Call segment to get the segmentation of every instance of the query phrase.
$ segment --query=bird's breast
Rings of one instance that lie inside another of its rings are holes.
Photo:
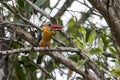
[[[42,46],[50,46],[50,42],[52,38],[52,31],[48,30],[44,30],[42,33],[42,39],[40,41],[39,45]]]
[[[48,30],[44,31],[43,31],[42,35],[42,39],[45,41],[50,41],[52,37],[52,31]]]

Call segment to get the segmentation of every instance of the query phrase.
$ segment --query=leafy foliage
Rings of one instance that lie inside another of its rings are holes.
[[[106,71],[101,74],[105,75],[107,74],[108,77],[104,76],[108,79],[113,78],[117,76],[120,76],[120,68],[119,70],[120,63],[119,65],[120,61],[119,57],[120,48],[115,45],[113,41],[114,41],[112,34],[111,36],[111,32],[108,28],[106,29],[103,25],[99,25],[100,27],[96,26],[98,25],[94,23],[94,20],[92,23],[93,17],[91,16],[96,16],[96,14],[93,14],[94,10],[90,12],[84,12],[81,14],[80,12],[69,10],[65,8],[66,12],[73,16],[68,19],[68,21],[63,20],[65,16],[65,12],[60,16],[57,17],[57,20],[60,25],[65,26],[65,34],[59,31],[55,31],[54,30],[53,35],[57,40],[52,40],[51,42],[51,46],[54,47],[58,46],[62,46],[62,45],[59,41],[63,42],[66,45],[64,46],[79,48],[81,51],[83,53],[96,62],[97,66],[98,66]],[[44,73],[37,67],[35,66],[42,66],[42,68],[46,70],[48,73],[53,74],[53,76],[57,78],[57,73],[62,74],[59,76],[66,76],[67,73],[64,71],[68,71],[68,67],[64,66],[61,62],[61,61],[54,60],[51,58],[47,56],[44,57],[43,61],[40,65],[36,64],[36,60],[39,52],[34,52],[30,52],[22,53],[22,52],[17,55],[13,55],[9,57],[9,62],[12,64],[8,64],[13,68],[11,71],[10,80],[38,80],[51,79],[52,77]],[[0,9],[2,10],[5,15],[3,15],[6,19],[12,23],[19,24],[21,28],[27,32],[35,38],[39,34],[40,30],[39,30],[33,25],[31,24],[34,24],[42,26],[47,20],[46,18],[31,7],[23,0],[15,0],[15,2],[12,0],[5,0],[5,3],[10,5],[9,7],[13,8],[14,10],[15,11],[11,11],[6,5],[0,5]],[[8,45],[10,49],[17,49],[23,47],[31,47],[35,46],[35,43],[31,44],[29,41],[19,35],[22,35],[13,30],[6,27],[5,28],[6,34],[5,34],[9,39],[5,41]],[[91,69],[93,71],[88,65],[86,66],[87,60],[75,53],[71,51],[72,52],[58,52],[61,54],[75,62],[78,65],[75,67],[79,68],[83,67],[87,68],[87,70]],[[56,9],[60,2],[59,0],[57,2],[54,6],[55,7],[51,7],[51,3],[52,4],[50,0],[29,0],[31,1],[36,5],[42,9],[47,12],[47,11],[52,13],[53,10]],[[74,75],[74,79],[79,79],[84,80],[84,77],[78,76],[72,74],[70,75]],[[73,13],[76,13],[82,16],[80,19],[73,15]],[[35,64],[32,64],[28,57],[32,60]],[[58,9],[59,15],[60,13],[59,11],[65,11],[61,9]],[[85,21],[82,22],[81,19],[83,16]],[[73,41],[73,45],[69,45],[72,43]],[[14,61],[13,57],[16,57]],[[53,14],[47,13],[51,15]],[[27,22],[27,20],[29,21],[31,22]],[[39,75],[40,73],[40,76],[36,76]],[[69,35],[70,39],[68,37]],[[95,25],[90,25],[93,24]],[[110,65],[112,64],[113,66]]]

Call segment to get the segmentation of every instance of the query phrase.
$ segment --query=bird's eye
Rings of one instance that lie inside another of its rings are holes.
[[[51,26],[50,22],[48,25],[49,26]]]

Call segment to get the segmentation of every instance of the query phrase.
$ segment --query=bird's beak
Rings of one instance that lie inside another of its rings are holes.
[[[64,28],[60,25],[52,24],[51,23],[50,28],[55,29],[60,29]]]

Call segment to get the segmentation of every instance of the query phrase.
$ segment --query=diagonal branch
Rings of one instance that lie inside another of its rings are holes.
[[[61,6],[63,7],[59,8],[63,10],[59,10],[57,13],[57,14],[54,15],[54,17],[58,17],[56,16],[61,17],[63,14],[67,9],[68,8],[69,8],[74,1],[75,0],[66,0],[66,2]]]
[[[29,42],[34,45],[35,45],[35,38],[29,33],[23,29],[18,25],[14,24],[9,24],[9,22],[1,21],[0,20],[0,24],[1,24],[6,27],[12,30],[17,32],[21,37]]]
[[[44,11],[34,4],[29,0],[25,0],[29,5],[37,11],[41,13],[41,14],[45,16],[49,19],[51,18],[50,15],[49,15]]]
[[[47,54],[56,60],[60,60],[59,61],[70,69],[76,72],[84,77],[85,79],[90,80],[101,80],[95,75],[97,74],[92,73],[94,72],[88,71],[88,73],[86,73],[85,69],[81,68],[77,68],[76,64],[77,65],[74,61],[73,61],[70,59],[69,59],[66,57],[62,55],[57,52],[52,52],[54,53],[50,52],[48,53]]]

